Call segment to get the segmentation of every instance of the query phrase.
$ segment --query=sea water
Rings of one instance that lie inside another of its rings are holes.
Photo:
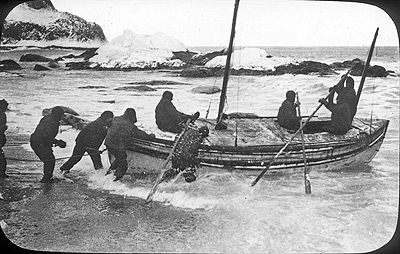
[[[383,78],[367,78],[365,83],[356,117],[390,119],[389,129],[381,149],[369,165],[348,170],[337,169],[333,171],[310,172],[312,195],[304,194],[304,182],[302,173],[283,175],[266,176],[254,187],[249,187],[256,175],[249,175],[238,172],[224,172],[202,175],[194,182],[189,184],[179,179],[174,182],[161,185],[151,207],[142,204],[151,188],[151,182],[147,177],[140,178],[128,173],[121,182],[112,182],[112,176],[104,176],[105,170],[94,171],[90,160],[86,155],[72,170],[71,177],[89,188],[135,200],[138,204],[133,208],[139,227],[132,233],[134,237],[123,236],[116,240],[122,249],[136,243],[130,251],[141,252],[193,252],[258,253],[315,252],[364,252],[379,248],[390,240],[395,230],[398,218],[399,178],[399,55],[398,47],[377,47],[372,62],[394,71],[393,75]],[[164,91],[169,90],[174,93],[174,103],[178,110],[191,114],[199,110],[202,117],[216,118],[220,94],[194,94],[191,90],[198,86],[221,86],[222,77],[198,78],[179,77],[176,72],[154,71],[107,71],[55,69],[43,72],[33,71],[33,63],[20,63],[24,69],[0,73],[1,97],[9,101],[8,122],[8,132],[24,134],[31,134],[41,118],[42,109],[59,105],[67,106],[78,112],[83,119],[94,120],[105,110],[110,110],[120,116],[128,106],[136,109],[138,121],[138,126],[148,132],[155,131],[154,110]],[[318,105],[318,99],[325,97],[329,88],[337,83],[341,74],[328,76],[306,75],[257,76],[231,76],[228,87],[226,113],[249,112],[262,116],[275,116],[287,90],[291,89],[299,93],[302,115],[311,114]],[[297,48],[291,47],[263,47],[269,55],[293,57],[298,60],[309,60],[330,63],[358,58],[365,60],[368,51],[366,47]],[[84,51],[74,50],[13,49],[1,51],[0,59],[18,59],[23,53],[34,53],[54,58],[72,53],[78,54]],[[54,148],[56,159],[71,156],[77,131],[67,126],[62,126],[58,137],[69,143],[65,149]],[[147,92],[115,90],[134,82],[155,80],[180,82],[173,84],[151,86],[157,91]],[[317,112],[317,116],[330,116],[329,111],[323,107]],[[57,160],[55,176],[60,177],[59,167],[66,160]],[[199,51],[208,52],[217,48],[194,48]],[[109,166],[105,152],[102,157],[105,167]],[[42,173],[41,163],[38,168],[30,172]],[[354,77],[356,89],[361,77]],[[29,144],[23,144],[24,149],[30,150]],[[92,251],[89,246],[84,251]]]

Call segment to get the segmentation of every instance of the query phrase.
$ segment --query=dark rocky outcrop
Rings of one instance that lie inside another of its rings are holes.
[[[172,60],[174,59],[178,59],[188,64],[193,65],[198,65],[202,66],[212,59],[217,56],[226,55],[226,51],[225,49],[220,51],[216,51],[204,54],[200,54],[195,52],[188,51],[183,51],[173,52],[174,56],[173,55]]]
[[[108,87],[104,86],[96,86],[91,85],[87,86],[81,86],[77,88],[79,89],[104,89]]]
[[[66,63],[66,67],[67,67],[71,70],[76,70],[93,69],[90,66],[91,63],[87,61],[83,61],[85,62],[74,62]]]
[[[101,27],[97,24],[93,22],[89,22],[75,15],[65,12],[61,12],[61,17],[55,20],[48,25],[47,26],[29,21],[24,20],[24,16],[17,20],[5,19],[2,40],[2,44],[14,44],[22,40],[39,41],[51,41],[59,39],[67,39],[79,42],[97,41],[101,42],[105,42],[106,38]],[[50,0],[37,0],[35,1],[28,1],[20,5],[25,5],[34,10],[53,12],[58,12],[54,7]]]
[[[38,71],[46,71],[51,70],[51,69],[42,65],[36,64],[33,69],[33,70]]]
[[[57,61],[50,61],[48,65],[50,68],[60,68],[60,66]]]
[[[54,60],[40,55],[27,53],[28,54],[24,54],[21,56],[19,61],[22,62],[49,62]]]
[[[83,58],[85,61],[98,54],[96,52],[98,48],[89,48],[82,53],[78,55],[71,54],[56,58],[55,60],[58,61],[63,61],[64,59],[73,58],[71,59],[79,58]]]
[[[64,106],[59,106],[64,109],[64,114],[62,118],[61,119],[61,124],[64,125],[69,125],[79,130],[83,129],[88,123],[88,121],[81,118],[80,118],[78,113],[74,110],[68,107]],[[52,108],[46,108],[42,110],[42,115],[44,116],[50,114]]]
[[[4,60],[0,61],[0,70],[17,70],[21,69],[21,66],[13,60],[7,59],[8,60]]]
[[[354,76],[362,76],[363,71],[365,67],[365,62],[358,58],[356,58],[356,59],[344,61],[345,62],[336,62],[331,64],[331,67],[340,70],[349,69],[351,68],[350,74]],[[378,65],[369,66],[366,76],[369,77],[385,77],[389,75],[390,75],[391,71],[387,71],[384,67]]]
[[[115,90],[132,91],[137,91],[144,92],[154,91],[158,90],[144,85],[140,85],[138,86],[126,86],[113,89]]]
[[[317,62],[313,61],[304,61],[297,64],[293,64],[291,63],[287,65],[283,65],[275,67],[274,75],[291,74],[311,74],[316,73],[320,75],[326,75],[339,74],[333,70],[330,66],[324,63]]]
[[[196,87],[191,90],[193,93],[202,94],[212,94],[221,92],[221,88],[216,86],[199,86],[197,87]]]

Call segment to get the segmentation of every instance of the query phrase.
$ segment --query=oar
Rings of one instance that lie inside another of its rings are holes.
[[[306,120],[298,130],[296,131],[292,137],[281,149],[274,157],[258,176],[252,183],[251,186],[254,186],[261,178],[275,161],[283,152],[288,146],[296,137],[303,129],[305,126],[316,113],[320,108],[323,105],[320,101],[318,106],[314,111]],[[343,75],[337,85],[345,80],[351,69],[349,69],[345,75]],[[326,100],[335,92],[335,89],[332,89],[329,94],[325,97],[325,101]]]
[[[146,200],[146,204],[151,202],[156,191],[157,191],[158,187],[161,182],[163,176],[167,169],[167,166],[170,160],[171,160],[177,146],[183,135],[189,128],[189,124],[194,122],[199,116],[199,112],[197,112],[189,118],[186,122],[183,129],[176,139],[172,148],[166,160],[162,166],[160,170],[160,172],[155,182],[154,183],[152,188]]]
[[[307,194],[311,194],[311,186],[308,169],[307,166],[307,160],[305,151],[305,147],[304,134],[303,130],[301,130],[300,135],[301,135],[302,145],[303,154],[304,164],[304,175],[305,193]],[[296,93],[297,102],[298,106],[298,116],[302,117],[301,116],[300,103],[298,93]],[[300,125],[302,125],[302,121],[300,117]]]

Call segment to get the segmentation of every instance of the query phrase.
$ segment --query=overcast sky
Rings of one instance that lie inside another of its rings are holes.
[[[235,41],[235,46],[370,46],[376,29],[379,26],[379,34],[376,45],[381,46],[398,46],[398,39],[395,25],[388,15],[382,10],[374,6],[358,3],[302,1],[240,0]],[[100,25],[109,41],[122,34],[125,28],[139,34],[152,34],[156,32],[162,32],[179,40],[187,46],[227,46],[229,39],[235,0],[52,0],[56,9],[78,15],[88,21],[95,22]]]

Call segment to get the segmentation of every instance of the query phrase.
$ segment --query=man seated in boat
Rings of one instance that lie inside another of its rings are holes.
[[[339,97],[344,95],[345,89],[344,84],[346,79],[343,79],[344,75],[343,75],[341,80],[338,84],[334,86],[329,88],[329,92],[334,91],[334,93],[330,94],[327,101],[330,103],[334,103],[334,98],[336,93],[336,101],[337,101]]]
[[[291,90],[290,90],[286,92],[286,100],[284,101],[279,109],[277,119],[278,117],[278,122],[280,126],[289,130],[295,131],[295,130],[299,129],[300,125],[300,121],[301,117],[297,116],[296,109],[297,104],[295,104],[295,92]]]
[[[128,167],[126,150],[130,147],[131,143],[132,137],[135,137],[143,139],[151,140],[155,138],[155,134],[148,134],[138,128],[135,124],[137,122],[136,113],[133,108],[127,108],[122,116],[118,116],[113,118],[111,126],[108,128],[107,135],[105,139],[105,145],[109,153],[115,157],[115,158],[106,174],[110,174],[112,170],[116,170],[114,173],[115,177],[114,181],[117,181],[123,177],[126,172]]]
[[[354,89],[354,79],[351,77],[346,77],[346,79],[344,79],[335,86],[329,89],[330,93],[333,89],[335,91],[328,99],[328,103],[333,103],[334,96],[335,92],[337,95],[336,102],[338,103],[339,98],[343,98],[343,101],[347,103],[348,104],[351,116],[351,122],[356,112],[357,97],[356,93]],[[346,86],[343,85],[346,84]]]
[[[323,98],[318,101],[323,104],[327,107],[327,109],[331,111],[331,120],[329,124],[322,127],[323,130],[333,134],[346,134],[349,129],[350,131],[351,125],[351,119],[352,119],[349,107],[345,100],[344,96],[339,96],[337,99],[337,104],[331,103],[333,102],[328,102]]]
[[[196,180],[197,176],[196,171],[200,163],[197,157],[200,146],[204,139],[208,136],[209,130],[206,125],[199,128],[195,127],[190,127],[183,135],[177,145],[174,153],[172,157],[172,168],[166,171],[163,177],[163,181],[167,181],[177,176],[181,171],[186,182],[192,182]]]
[[[352,77],[348,77],[346,80],[346,85],[344,91],[345,100],[349,107],[351,115],[351,119],[352,121],[356,112],[357,102],[357,96],[354,87],[354,80]]]
[[[190,116],[179,111],[175,107],[172,102],[173,98],[173,94],[169,91],[165,91],[162,96],[162,98],[156,107],[155,111],[155,115],[156,123],[159,129],[163,131],[167,131],[175,133],[180,133],[183,128],[182,123],[186,121]]]

